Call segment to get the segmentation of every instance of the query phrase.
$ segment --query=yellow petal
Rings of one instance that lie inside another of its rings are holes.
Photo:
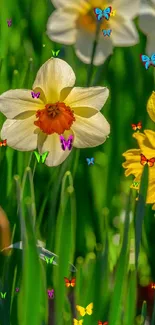
[[[153,91],[147,103],[147,111],[151,119],[155,122],[155,91]]]
[[[62,60],[57,58],[53,58],[51,59],[50,59],[42,65],[37,74],[35,81],[33,85],[33,89],[38,87],[42,89],[43,90],[48,103],[56,103],[60,98],[60,94],[62,89],[66,87],[72,87],[74,86],[76,77],[72,69],[69,64]]]
[[[72,124],[72,129],[75,135],[74,143],[74,147],[81,148],[91,147],[95,147],[105,142],[110,132],[110,126],[106,119],[105,120],[104,116],[99,112],[93,116],[89,118],[85,118],[80,116],[75,115],[76,121]]]
[[[6,92],[3,93],[0,97],[0,110],[8,119],[14,118],[18,115],[24,112],[32,112],[32,114],[35,114],[37,110],[41,109],[45,106],[43,102],[40,98],[36,99],[37,98],[32,98],[31,93],[32,90],[25,90],[17,89],[15,90],[10,90]]]

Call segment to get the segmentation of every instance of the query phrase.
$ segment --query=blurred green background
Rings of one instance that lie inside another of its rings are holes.
[[[60,166],[50,168],[42,164],[36,164],[34,155],[30,153],[18,152],[8,147],[0,148],[0,204],[7,214],[10,224],[14,243],[24,240],[24,250],[14,250],[11,256],[0,255],[0,292],[7,292],[6,300],[0,299],[0,325],[38,325],[49,324],[68,325],[72,324],[72,318],[80,319],[75,311],[75,304],[86,307],[90,302],[94,302],[94,311],[92,316],[85,316],[84,321],[86,325],[96,324],[99,319],[103,321],[109,320],[109,325],[118,325],[143,324],[145,314],[138,322],[135,318],[137,313],[136,308],[137,274],[131,257],[134,250],[134,223],[132,218],[129,231],[128,217],[125,227],[125,214],[134,216],[135,194],[134,190],[130,205],[128,201],[130,188],[133,178],[124,176],[122,153],[131,148],[136,148],[136,142],[132,137],[131,123],[142,121],[143,129],[154,129],[154,124],[150,119],[146,111],[146,102],[154,89],[153,68],[146,71],[139,58],[139,53],[145,53],[146,38],[140,33],[140,43],[134,47],[126,48],[115,48],[114,53],[101,67],[95,67],[91,85],[106,86],[110,89],[110,96],[103,110],[104,115],[112,126],[110,136],[104,144],[95,148],[78,150],[74,148],[68,159]],[[76,75],[76,86],[86,86],[88,66],[79,61],[75,54],[73,47],[56,44],[49,40],[46,34],[46,27],[47,19],[54,9],[50,1],[36,0],[0,0],[0,94],[10,89],[22,88],[31,89],[36,73],[42,64],[52,56],[52,50],[60,49],[59,57],[67,61],[73,69]],[[138,282],[143,286],[147,286],[151,281],[155,281],[155,265],[153,253],[155,247],[154,236],[155,223],[154,214],[150,206],[146,207],[144,220],[142,242],[140,250],[138,273]],[[48,265],[38,257],[36,246],[36,239],[44,242],[47,250],[59,255],[59,266]],[[76,265],[77,271],[76,275],[77,283],[75,289],[66,289],[64,285],[64,276],[71,277],[69,269],[69,262]],[[55,288],[55,299],[48,302],[46,288]],[[95,165],[88,166],[85,157],[94,157]],[[8,28],[6,20],[12,18],[12,26]],[[6,118],[0,113],[0,127]],[[20,287],[20,293],[15,292],[15,287]],[[148,300],[147,305],[152,303]]]

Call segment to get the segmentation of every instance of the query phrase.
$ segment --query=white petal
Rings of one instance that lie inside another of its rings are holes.
[[[70,87],[74,86],[76,77],[72,69],[69,64],[62,60],[57,58],[54,58],[50,59],[42,65],[37,74],[33,87],[34,88],[40,87],[44,92],[48,103],[54,103],[58,101],[59,101],[60,95],[61,90],[66,87]]]
[[[49,18],[47,24],[47,34],[50,39],[56,42],[68,45],[73,44],[75,43],[76,37],[76,20],[78,17],[78,15],[71,12],[69,13],[61,9],[57,10],[55,10]]]
[[[3,139],[7,139],[7,145],[13,148],[14,149],[22,151],[30,151],[36,149],[37,145],[37,143],[38,131],[37,133],[38,128],[33,124],[36,119],[35,115],[30,117],[23,120],[13,120],[7,119],[4,123],[1,132],[1,138]]]
[[[116,15],[118,14],[126,17],[132,19],[137,16],[140,10],[140,0],[116,0],[118,1],[114,1],[114,6],[112,3],[112,7],[114,11],[116,8]]]
[[[88,2],[86,1],[88,0],[76,0],[76,3],[75,0],[51,0],[53,4],[55,7],[56,8],[67,8],[73,11],[73,10],[80,11],[82,10],[80,9],[90,6]]]
[[[100,110],[104,105],[109,95],[109,91],[108,88],[104,87],[90,87],[86,88],[80,87],[74,87],[69,94],[65,99],[65,104],[69,106],[73,109],[76,115],[76,108],[79,109],[77,108],[91,107]]]
[[[87,32],[85,30],[79,29],[77,34],[77,38],[75,46],[75,50],[77,55],[81,61],[87,64],[90,64],[93,46],[94,39],[95,35]],[[112,43],[110,39],[104,39],[103,34],[101,39],[100,37],[96,50],[96,52],[94,60],[94,65],[96,65],[97,66],[102,64],[111,53],[112,55],[113,50],[112,49]]]
[[[154,32],[155,26],[155,8],[151,7],[151,6],[148,1],[147,3],[145,0],[141,6],[140,14],[139,19],[139,26],[143,33],[146,34],[150,34],[153,30]]]
[[[15,90],[10,90],[3,93],[0,97],[0,112],[1,112],[8,118],[13,118],[18,115],[24,112],[32,112],[35,114],[36,111],[40,109],[44,108],[44,104],[40,99],[32,98],[31,94],[31,90],[25,90],[17,89]]]
[[[62,150],[60,142],[59,135],[55,133],[46,137],[45,141],[41,142],[38,143],[38,149],[40,153],[41,154],[47,151],[49,152],[49,153],[46,159],[45,164],[50,167],[60,165],[69,155],[71,151],[70,152],[67,148],[65,151]]]
[[[119,17],[113,17],[113,19],[111,22],[111,26],[112,30],[111,37],[112,41],[115,46],[132,46],[138,43],[139,39],[139,36],[137,31],[133,22],[127,19],[121,17],[119,20]]]
[[[75,136],[74,141],[74,147],[81,148],[91,147],[95,147],[105,142],[108,135],[109,135],[110,131],[110,126],[106,119],[105,120],[104,116],[99,112],[93,116],[89,118],[85,118],[78,116],[76,116],[76,120],[72,126],[72,130],[73,130]]]
[[[154,32],[150,34],[149,34],[147,38],[146,55],[147,53],[150,57],[154,52],[155,54],[155,34]]]

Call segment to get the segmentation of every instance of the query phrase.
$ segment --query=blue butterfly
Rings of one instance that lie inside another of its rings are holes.
[[[110,15],[112,8],[110,5],[109,7],[108,7],[103,10],[102,10],[99,8],[94,8],[94,11],[98,21],[100,21],[102,17],[103,18],[106,18],[106,20],[109,20]]]
[[[146,55],[140,55],[140,58],[146,69],[147,69],[151,66],[149,65],[155,66],[155,53],[154,53],[150,56],[152,57],[150,57]]]
[[[91,158],[86,158],[86,160],[88,164],[88,165],[92,165],[90,164],[94,165],[94,158],[93,157]]]
[[[106,29],[108,30],[102,30],[104,36],[107,36],[105,35],[109,36],[110,36],[110,35],[112,31],[111,29]]]

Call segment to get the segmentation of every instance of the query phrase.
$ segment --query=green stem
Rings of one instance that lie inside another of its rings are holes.
[[[89,68],[87,82],[87,87],[89,87],[91,83],[91,80],[93,72],[93,64],[95,55],[98,42],[99,35],[101,22],[97,22],[96,25],[96,30],[95,37],[93,45],[92,53],[91,58],[91,62]]]

